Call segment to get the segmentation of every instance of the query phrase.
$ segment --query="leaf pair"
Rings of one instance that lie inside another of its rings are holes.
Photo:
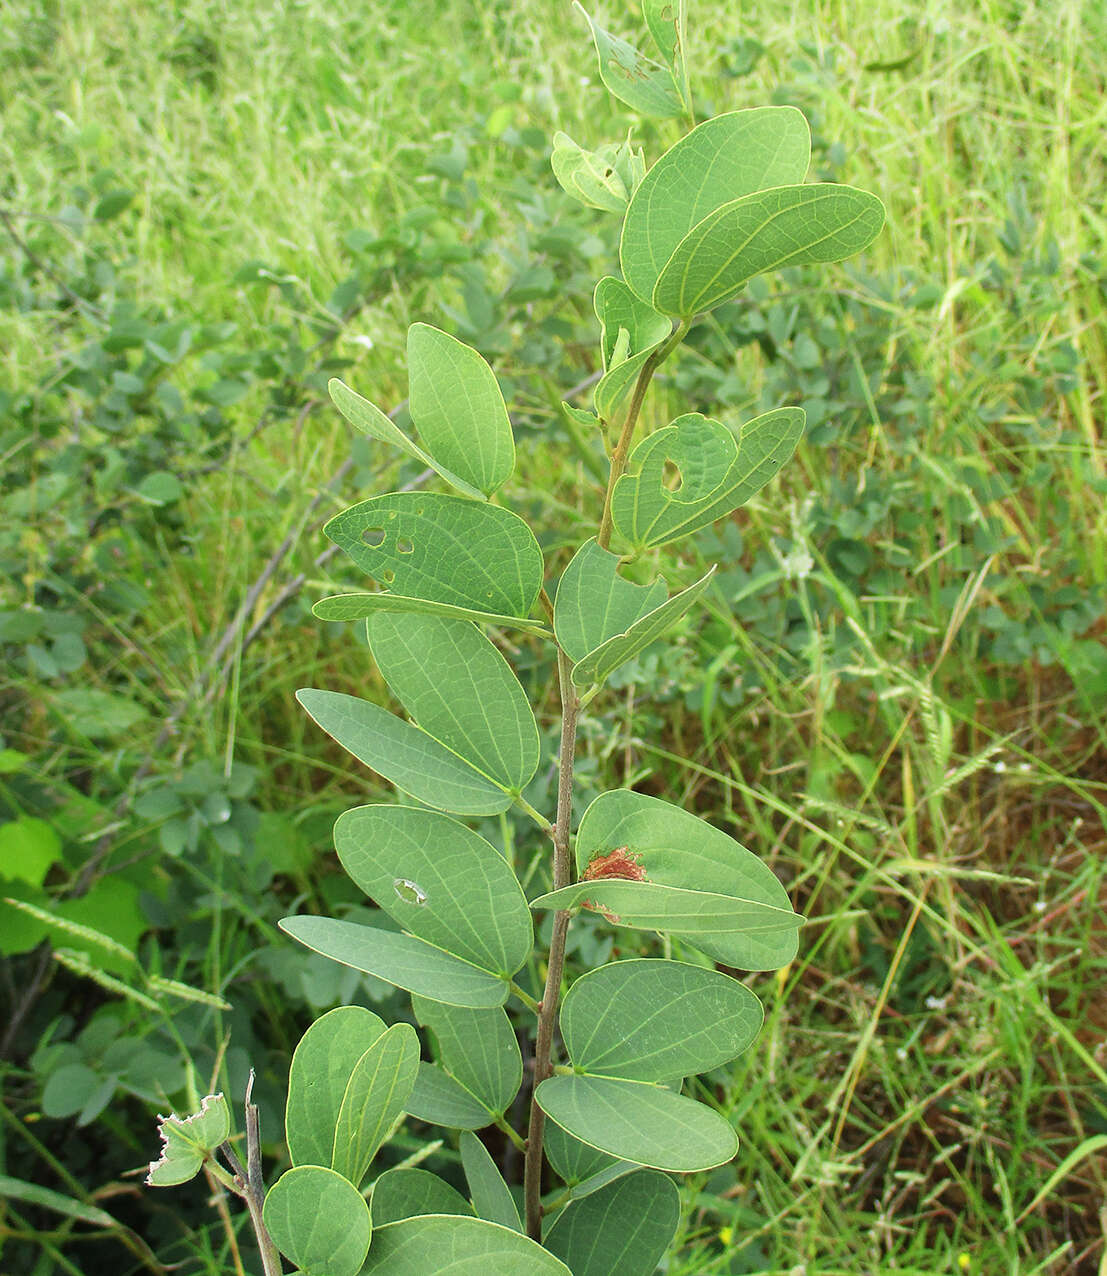
[[[664,801],[626,790],[602,793],[585,812],[576,839],[577,866],[581,881],[533,900],[530,907],[544,909],[594,908],[604,913],[613,924],[676,934],[714,960],[742,970],[772,970],[788,964],[796,955],[801,916],[792,911],[786,892],[769,867],[743,846],[708,823]]]
[[[507,861],[485,839],[445,815],[415,808],[381,805],[356,808],[341,815],[335,826],[335,845],[344,868],[356,884],[402,929],[402,933],[323,917],[302,916],[283,919],[280,927],[311,949],[419,995],[448,1005],[487,1010],[502,1005],[508,996],[508,981],[529,956],[534,936],[524,895]],[[494,1096],[478,1085],[475,1093],[491,1102]]]
[[[791,265],[837,262],[861,250],[874,240],[884,222],[884,206],[874,195],[847,186],[825,183],[802,185],[810,157],[810,133],[804,116],[792,107],[765,107],[722,114],[697,126],[659,159],[642,180],[627,208],[619,249],[623,276],[631,290],[658,313],[687,319],[734,297],[754,275]]]

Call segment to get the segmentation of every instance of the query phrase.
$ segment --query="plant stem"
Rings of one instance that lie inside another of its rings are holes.
[[[649,356],[638,374],[629,408],[611,458],[611,463],[600,528],[597,538],[598,545],[604,549],[608,548],[613,529],[612,512],[612,497],[616,483],[625,470],[633,435],[650,381],[657,368],[681,342],[691,326],[691,319],[682,319],[666,341]]]
[[[579,702],[571,677],[571,663],[563,651],[558,648],[558,670],[562,715],[556,824],[553,831],[554,853],[553,889],[558,890],[571,883],[571,867],[569,843],[572,806],[573,771]],[[562,910],[554,914],[545,987],[539,1012],[533,1076],[534,1091],[549,1075],[554,1026],[557,1014],[570,913]],[[534,1240],[541,1241],[541,1184],[545,1115],[532,1094],[525,1162],[524,1182],[527,1233]]]

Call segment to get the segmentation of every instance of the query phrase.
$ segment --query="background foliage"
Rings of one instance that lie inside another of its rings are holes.
[[[338,373],[390,406],[405,396],[403,331],[415,319],[440,325],[483,350],[506,385],[521,456],[510,496],[535,519],[529,484],[557,496],[538,528],[547,553],[580,541],[594,516],[599,468],[588,438],[557,404],[595,371],[590,281],[615,263],[612,220],[569,202],[548,170],[556,128],[591,146],[625,134],[626,117],[603,114],[587,35],[554,6],[265,4],[149,6],[0,1],[0,454],[3,458],[0,813],[1,892],[55,919],[1,904],[3,1268],[12,1271],[233,1270],[228,1231],[199,1191],[152,1200],[129,1174],[150,1159],[150,1115],[215,1082],[240,1095],[249,1065],[275,1140],[290,1049],[313,1016],[351,998],[381,1008],[391,990],[293,947],[274,927],[287,911],[331,910],[355,897],[329,846],[332,819],[353,802],[388,796],[331,752],[292,699],[302,684],[377,695],[366,652],[310,615],[310,602],[359,580],[327,552],[317,525],[358,496],[424,478],[350,431],[326,402],[326,378]],[[639,656],[581,725],[580,797],[623,782],[688,805],[767,857],[811,922],[791,970],[751,980],[769,1014],[758,1046],[709,1081],[746,1136],[734,1164],[691,1180],[673,1272],[869,1271],[1096,1272],[1102,1260],[1107,1084],[1104,1033],[1105,556],[1103,110],[1107,18],[1099,5],[711,4],[696,5],[690,35],[706,110],[788,102],[805,110],[815,137],[814,175],[880,192],[890,228],[860,262],[758,282],[696,331],[671,377],[673,409],[748,415],[782,401],[802,402],[810,423],[798,465],[666,568],[683,584],[719,560],[705,612],[672,648]],[[511,634],[544,731],[557,717],[539,647]],[[397,1146],[458,1182],[458,1152],[427,1145],[413,1120]],[[483,835],[544,859],[542,839],[509,816],[479,822]],[[571,941],[590,965],[611,936],[580,920]],[[651,161],[672,139],[663,123],[639,134]],[[647,407],[654,427],[674,416],[663,387]],[[621,956],[648,950],[649,938],[619,934]]]

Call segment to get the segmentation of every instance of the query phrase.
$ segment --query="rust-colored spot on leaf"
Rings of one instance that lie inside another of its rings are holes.
[[[590,861],[581,879],[587,881],[609,879],[619,879],[635,881],[647,881],[645,871],[636,856],[631,853],[628,846],[621,846],[605,855],[597,856]],[[619,924],[620,918],[604,907],[591,900],[584,900],[583,907],[600,912],[611,924]]]

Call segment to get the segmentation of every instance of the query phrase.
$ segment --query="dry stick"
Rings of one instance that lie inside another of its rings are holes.
[[[574,757],[580,701],[571,677],[572,663],[558,646],[558,672],[562,715],[556,824],[553,830],[554,852],[553,890],[571,885],[570,832]],[[552,1074],[551,1060],[554,1026],[557,1015],[570,913],[559,909],[554,915],[545,986],[539,1010],[532,1085],[534,1090]],[[614,487],[625,468],[631,440],[653,372],[687,334],[691,320],[682,320],[663,345],[648,358],[640,371],[612,459],[598,540],[605,549],[612,533],[611,499]],[[540,1243],[542,1218],[541,1187],[545,1115],[532,1093],[524,1172],[524,1189],[527,1235]]]

